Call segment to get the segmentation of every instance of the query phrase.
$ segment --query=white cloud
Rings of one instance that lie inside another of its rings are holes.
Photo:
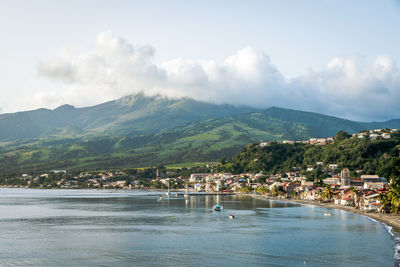
[[[210,60],[196,60],[174,59],[157,65],[153,61],[155,50],[150,46],[136,46],[108,32],[98,34],[93,51],[81,53],[66,50],[58,58],[44,59],[40,61],[38,68],[40,75],[68,84],[69,88],[61,94],[46,92],[37,93],[34,97],[37,103],[68,103],[80,106],[89,105],[115,99],[128,94],[134,94],[142,91],[148,95],[162,94],[171,97],[191,97],[195,99],[217,103],[243,104],[263,108],[271,106],[277,106],[307,110],[340,116],[352,119],[370,120],[400,117],[400,110],[397,106],[400,99],[400,72],[395,62],[386,56],[378,56],[372,64],[356,57],[336,57],[319,71],[311,71],[294,79],[287,80],[271,62],[267,55],[249,46],[238,51],[221,62]]]

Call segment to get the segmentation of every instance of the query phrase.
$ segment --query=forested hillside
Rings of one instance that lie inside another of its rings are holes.
[[[391,139],[385,139],[371,140],[367,138],[347,137],[349,138],[337,138],[335,142],[325,145],[314,145],[298,143],[296,144],[285,144],[273,142],[263,148],[257,143],[246,146],[242,151],[222,166],[221,170],[227,171],[235,173],[248,172],[280,173],[292,171],[296,168],[300,168],[305,174],[306,167],[309,165],[317,167],[316,162],[323,162],[326,167],[329,164],[338,164],[338,170],[345,167],[351,169],[353,175],[355,175],[355,170],[361,170],[365,174],[378,174],[384,177],[400,177],[400,133],[391,134]]]

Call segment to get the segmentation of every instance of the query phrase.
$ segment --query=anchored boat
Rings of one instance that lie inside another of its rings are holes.
[[[220,205],[218,204],[214,206],[213,209],[215,211],[220,211],[224,208]]]

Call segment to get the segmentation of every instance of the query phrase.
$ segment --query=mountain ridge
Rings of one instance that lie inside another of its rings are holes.
[[[194,121],[215,117],[219,117],[244,113],[257,110],[253,108],[244,106],[237,107],[230,105],[219,105],[202,102],[187,98],[177,99],[171,99],[161,96],[147,97],[142,94],[126,96],[119,99],[88,107],[76,108],[68,104],[60,106],[52,110],[39,108],[35,110],[4,114],[0,114],[0,141],[5,141],[14,140],[20,138],[38,138],[43,134],[61,127],[75,126],[83,130],[90,135],[101,134],[105,131],[109,134],[119,130],[129,133],[140,133],[170,128]]]
[[[61,106],[53,110],[41,109],[26,113],[16,113],[9,115],[0,115],[0,171],[17,173],[19,168],[31,168],[34,164],[37,169],[48,170],[68,167],[74,168],[138,167],[187,162],[213,161],[223,157],[230,158],[248,144],[262,141],[305,140],[314,137],[325,137],[334,136],[340,129],[353,134],[361,130],[381,128],[400,128],[400,120],[394,119],[383,122],[358,122],[317,113],[272,107],[262,110],[245,107],[236,107],[229,105],[219,105],[196,101],[192,99],[170,99],[163,97],[148,97],[137,95],[103,103],[92,107],[78,108],[68,105]],[[26,128],[31,131],[26,135]]]

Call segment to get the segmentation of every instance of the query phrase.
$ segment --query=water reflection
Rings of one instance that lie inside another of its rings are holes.
[[[59,266],[96,265],[234,265],[253,265],[258,266],[267,264],[279,266],[302,265],[307,261],[307,265],[322,266],[352,266],[367,263],[373,266],[393,265],[393,241],[382,226],[363,217],[338,210],[330,210],[331,216],[323,216],[325,210],[319,207],[302,205],[279,201],[269,201],[240,196],[192,196],[188,199],[181,197],[172,197],[159,201],[157,193],[124,191],[44,190],[0,189],[0,227],[1,231],[0,256],[1,265],[55,265]],[[220,212],[213,212],[212,207],[219,202],[225,208]],[[227,216],[231,213],[236,217],[232,220]]]

